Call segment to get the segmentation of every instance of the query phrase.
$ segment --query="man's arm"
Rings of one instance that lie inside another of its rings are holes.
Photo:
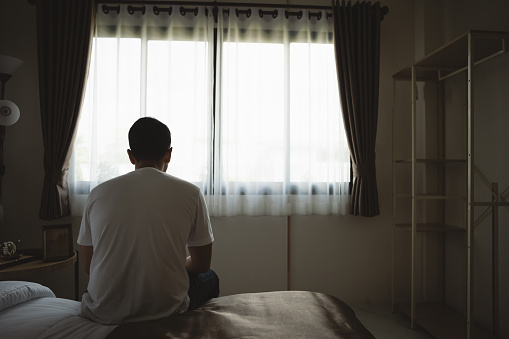
[[[198,246],[188,247],[189,252],[190,256],[187,257],[186,262],[186,269],[190,274],[195,275],[207,272],[210,268],[212,252],[212,242],[210,244],[202,246]]]
[[[93,254],[93,247],[91,246],[85,246],[81,245],[81,253],[82,263],[84,268],[87,275],[90,275],[90,267]]]

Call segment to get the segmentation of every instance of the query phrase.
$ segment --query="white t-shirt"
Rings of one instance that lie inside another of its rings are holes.
[[[93,255],[91,263],[88,290],[82,297],[82,316],[104,324],[115,324],[156,319],[185,311],[189,302],[187,294],[189,286],[188,276],[185,268],[186,254],[186,246],[203,246],[213,242],[213,235],[206,205],[202,193],[197,186],[169,175],[154,168],[149,167],[139,169],[108,181],[98,186],[90,193],[84,213],[77,243],[86,246],[93,246]]]

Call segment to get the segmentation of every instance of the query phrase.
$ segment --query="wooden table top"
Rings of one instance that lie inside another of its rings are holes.
[[[55,261],[45,261],[41,258],[31,261],[10,267],[5,268],[0,270],[0,280],[21,280],[36,274],[48,272],[52,272],[72,265],[76,263],[77,259],[77,254],[75,251],[73,256],[66,259]]]

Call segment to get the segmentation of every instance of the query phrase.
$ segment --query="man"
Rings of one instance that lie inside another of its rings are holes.
[[[171,158],[171,135],[167,126],[153,118],[141,118],[133,124],[129,132],[129,147],[127,153],[136,170],[103,183],[90,192],[84,213],[78,239],[81,249],[84,268],[90,276],[88,287],[82,298],[82,316],[104,324],[117,324],[157,319],[184,312],[219,294],[219,281],[216,274],[210,269],[213,236],[207,208],[202,193],[197,186],[165,173]],[[190,255],[187,257],[186,246]]]

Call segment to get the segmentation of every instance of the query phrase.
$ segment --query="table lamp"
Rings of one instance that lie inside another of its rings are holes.
[[[5,90],[5,84],[12,76],[24,63],[24,61],[10,56],[0,55],[0,134],[0,226],[3,226],[3,205],[1,200],[2,192],[2,180],[5,173],[5,166],[3,160],[4,150],[5,126],[9,126],[15,123],[19,119],[20,111],[16,104],[8,100],[4,100]]]
[[[5,84],[12,76],[24,63],[22,60],[13,57],[2,55],[0,55],[0,86],[1,84],[0,93],[0,125],[5,126],[9,126],[15,123],[19,118],[20,111],[18,107],[12,102],[8,100],[4,100],[5,92]]]

